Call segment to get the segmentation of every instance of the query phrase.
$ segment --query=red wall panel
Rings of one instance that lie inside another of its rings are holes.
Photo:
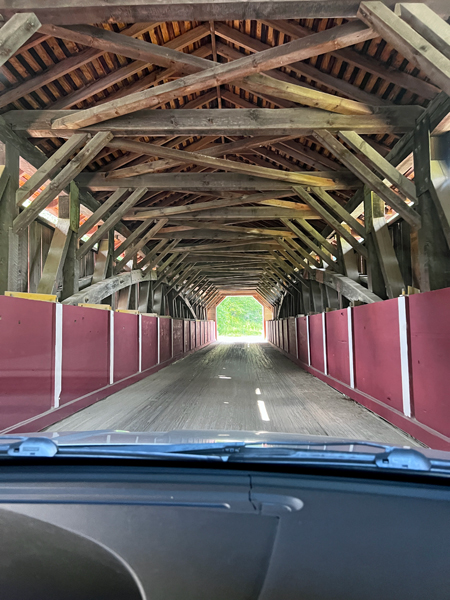
[[[196,346],[197,348],[201,346],[202,342],[201,341],[201,323],[200,321],[196,321],[195,326],[196,324]]]
[[[324,373],[324,358],[323,337],[322,314],[317,314],[309,316],[310,330],[310,343],[311,365],[315,368]]]
[[[416,420],[450,437],[449,361],[450,357],[450,288],[409,296],[410,336],[410,350],[412,374],[411,378],[414,413]]]
[[[171,325],[171,318],[160,318],[160,362],[163,363],[170,359],[172,355]]]
[[[36,415],[51,408],[53,400],[54,344],[54,315],[55,305],[51,303],[0,296],[0,377],[0,426],[3,428]]]
[[[184,353],[188,352],[190,348],[190,332],[189,321],[185,320],[183,322],[184,334],[183,339],[184,337]]]
[[[138,372],[138,315],[116,312],[114,316],[114,381],[119,381]]]
[[[297,346],[296,337],[296,321],[295,317],[288,317],[288,327],[289,349],[289,354],[296,357],[297,351],[296,344]]]
[[[298,356],[299,360],[308,365],[308,352],[307,329],[307,317],[298,317],[297,320],[297,326],[298,348]]]
[[[157,317],[153,317],[144,315],[142,317],[142,370],[144,371],[156,365],[158,361],[158,345],[157,322]]]
[[[355,385],[359,390],[396,409],[403,411],[400,357],[399,324],[398,317],[398,299],[393,299],[385,301],[356,307],[353,310]]]
[[[346,384],[350,385],[349,360],[348,320],[346,310],[337,310],[326,313],[326,330],[328,375]]]
[[[110,311],[68,305],[63,307],[62,362],[62,390],[60,400],[61,405],[103,387],[109,384],[110,355],[109,350],[109,327]]]
[[[282,322],[280,319],[277,324],[278,328],[278,347],[282,349],[284,347],[283,338],[283,329]]]
[[[173,329],[173,357],[180,356],[183,352],[183,321],[178,319],[173,319],[172,323]]]

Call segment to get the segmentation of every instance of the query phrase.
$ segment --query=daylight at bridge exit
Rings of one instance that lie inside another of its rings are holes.
[[[2,434],[90,431],[171,432],[176,430],[283,433],[371,441],[398,446],[450,450],[450,412],[448,372],[450,337],[450,1],[419,2],[294,0],[209,2],[78,1],[0,0],[0,323],[0,430]]]

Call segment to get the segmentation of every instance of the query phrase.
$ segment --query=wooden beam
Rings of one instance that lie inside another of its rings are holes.
[[[112,137],[112,133],[104,132],[96,134],[76,156],[55,176],[51,182],[27,208],[20,213],[18,217],[14,220],[13,229],[16,232],[23,230],[33,221],[37,218],[40,212],[47,207],[54,198],[85,168]],[[46,162],[40,170],[42,173],[46,174]],[[70,139],[65,144],[71,144]]]
[[[191,144],[184,149],[185,153],[195,152],[201,149],[201,156],[205,155],[209,157],[222,157],[228,154],[234,154],[241,150],[262,146],[269,141],[277,141],[277,138],[267,137],[248,138],[225,144],[215,144],[211,148],[208,140],[212,140],[215,136],[209,136]],[[114,177],[126,177],[153,172],[186,164],[186,156],[182,157],[155,161],[148,163],[134,165],[131,167],[120,169],[115,169],[110,175]],[[144,155],[155,156],[154,144],[150,144],[128,140],[121,139],[111,141],[109,147],[143,154]],[[175,138],[174,143],[170,142],[165,150],[176,147],[178,138]],[[281,140],[287,139],[284,135]],[[162,143],[155,144],[161,147]]]
[[[5,90],[0,96],[0,106],[3,107],[23,97],[60,78],[90,62],[100,57],[104,52],[93,48],[88,48],[66,58],[35,75]],[[133,25],[123,30],[121,35],[125,37],[129,35],[139,35],[152,27],[151,24],[142,23],[137,25]]]
[[[310,224],[308,222],[305,218],[298,218],[296,215],[294,218],[296,222],[318,242],[320,246],[322,246],[333,256],[338,257],[337,249],[325,238],[317,231],[317,229]]]
[[[276,110],[255,108],[251,109],[203,109],[181,110],[176,109],[154,110],[143,110],[126,117],[111,118],[107,123],[95,123],[82,130],[94,134],[100,131],[111,131],[115,137],[122,137],[196,135],[203,135],[295,137],[312,135],[313,131],[325,129],[332,132],[345,131],[355,131],[361,134],[407,133],[413,130],[416,121],[425,110],[421,107],[416,105],[406,106],[377,107],[376,113],[368,115],[342,115],[311,108],[280,109]],[[62,119],[76,117],[81,111],[66,111],[14,110],[6,113],[2,116],[14,131],[26,133],[30,137],[67,137],[75,132],[72,130],[55,127]]]
[[[391,184],[395,185],[401,195],[405,198],[409,199],[414,202],[417,200],[416,196],[414,183],[408,179],[402,174],[387,160],[382,156],[367,142],[354,132],[338,132],[339,137],[355,151],[363,155],[369,162],[372,168],[389,180]]]
[[[146,188],[142,188],[134,191],[97,230],[80,248],[77,253],[77,258],[80,259],[99,241],[119,222],[122,217],[146,192]]]
[[[63,28],[55,25],[45,25],[40,29],[45,33],[54,37],[70,40],[75,43],[99,49],[105,52],[121,55],[146,64],[156,65],[166,68],[176,68],[178,74],[183,75],[190,74],[197,71],[196,62],[189,54],[185,54],[185,63],[173,59],[179,53],[166,45],[160,45],[151,43],[105,29],[88,25],[75,25]],[[205,36],[208,30],[206,25],[201,25]],[[189,60],[193,60],[192,67],[189,68]]]
[[[41,23],[33,12],[27,13],[18,13],[13,15],[2,27],[0,31],[0,67],[5,64],[26,41],[41,27]]]
[[[414,160],[415,178],[418,200],[418,210],[422,218],[422,227],[418,232],[418,258],[420,278],[420,291],[425,292],[450,286],[450,230],[446,212],[441,204],[434,187],[431,175],[431,163],[430,134],[431,126],[427,118],[417,124],[415,135]]]
[[[82,0],[78,0],[76,5],[70,0],[49,0],[44,3],[38,0],[22,0],[18,9],[16,3],[12,5],[10,0],[0,0],[0,12],[8,19],[19,10],[34,11],[42,23],[53,23],[62,25],[84,23],[97,23],[116,22],[137,23],[150,20],[171,21],[175,18],[180,21],[190,21],[194,20],[205,21],[211,20],[222,21],[251,19],[255,20],[267,18],[274,19],[311,19],[342,18],[351,19],[356,17],[359,3],[354,0],[338,0],[318,3],[310,0],[279,0],[275,2],[252,0],[244,2],[240,0],[220,0],[214,3],[197,0],[187,3],[181,3],[177,0],[168,0],[163,4],[155,0]],[[450,11],[446,0],[428,0],[431,7],[443,16],[448,17]],[[388,7],[395,6],[395,0],[383,0]]]
[[[302,40],[296,40],[232,62],[213,67],[166,84],[116,100],[79,112],[74,116],[57,119],[53,125],[55,129],[76,129],[146,108],[151,108],[163,102],[167,102],[180,96],[204,90],[214,86],[224,84],[257,72],[278,67],[325,53],[332,49],[343,47],[371,39],[375,36],[373,31],[357,22],[351,22],[310,36]]]
[[[126,264],[130,260],[148,243],[164,226],[168,220],[163,218],[156,222],[156,224],[144,235],[139,239],[134,242],[125,252],[123,259],[116,264],[115,273],[119,272]]]
[[[174,249],[178,244],[180,240],[171,239],[169,245],[165,245],[161,251],[156,257],[156,253],[153,257],[150,257],[151,252],[138,263],[139,268],[142,269],[145,265],[147,272],[151,270],[162,261],[163,258],[168,254],[172,253]]]
[[[383,300],[381,298],[358,283],[345,276],[331,273],[326,271],[316,270],[314,273],[316,281],[317,281],[331,287],[340,293],[350,301],[358,301],[369,304]]]
[[[19,206],[32,195],[54,174],[57,169],[61,168],[76,151],[83,146],[89,136],[88,134],[77,134],[69,139],[57,149],[55,153],[45,162],[43,166],[39,169],[17,190],[16,197],[16,201]]]
[[[325,251],[321,248],[314,242],[303,232],[293,223],[287,219],[282,219],[282,221],[301,241],[305,244],[317,255],[333,270],[337,270],[335,263],[332,257],[329,252]]]
[[[277,220],[282,217],[287,218],[319,219],[320,217],[315,211],[311,210],[308,206],[304,205],[303,209],[298,210],[266,207],[256,207],[244,208],[240,207],[234,208],[221,208],[206,210],[196,213],[187,213],[170,216],[171,221],[185,221],[188,226],[191,219],[205,219],[209,220],[230,219],[235,219],[248,221],[263,220]]]
[[[328,54],[333,57],[354,67],[368,72],[377,77],[401,87],[419,96],[430,100],[436,97],[439,91],[437,87],[414,76],[406,72],[387,65],[372,57],[350,48],[346,48],[332,51]],[[294,39],[311,35],[312,30],[298,24],[292,21],[280,20],[276,21],[263,18],[262,23]],[[393,8],[395,3],[393,2],[390,8]]]
[[[46,162],[47,158],[43,152],[42,152],[24,137],[16,134],[6,123],[2,117],[0,117],[0,140],[5,143],[11,144],[12,147],[16,148],[20,155],[35,168],[38,169]],[[100,204],[87,190],[79,190],[79,194],[80,202],[91,211],[94,212],[99,208]],[[130,233],[129,229],[121,222],[116,225],[117,231],[126,238]],[[67,193],[70,193],[69,186],[66,189]]]
[[[367,257],[367,249],[361,244],[343,227],[339,221],[335,218],[324,208],[305,190],[299,186],[295,186],[294,189],[301,199],[320,214],[327,223],[340,235],[362,256]]]
[[[146,152],[160,158],[165,158],[177,160],[190,164],[192,163],[203,166],[212,167],[218,170],[222,170],[243,173],[271,179],[286,181],[299,184],[315,186],[330,185],[334,183],[333,179],[312,175],[287,172],[276,169],[248,165],[234,161],[209,156],[196,152],[187,152],[180,150],[150,144],[146,144],[147,147]],[[107,179],[121,178],[123,170],[110,173]]]
[[[167,190],[171,191],[212,192],[216,191],[220,193],[228,192],[259,191],[286,191],[292,187],[292,183],[285,181],[273,180],[262,177],[238,173],[202,173],[189,172],[185,173],[156,173],[121,179],[110,179],[102,173],[83,173],[75,179],[80,187],[87,187],[94,191],[105,190],[114,190],[118,188],[138,188],[145,187],[150,191],[156,191]],[[349,175],[346,171],[338,173],[334,172],[317,172],[317,178],[323,176],[325,181],[329,177],[334,178],[328,183],[323,185],[327,190],[354,189],[363,186],[352,174]],[[300,174],[307,176],[310,172],[305,172]]]
[[[358,12],[359,18],[372,27],[388,42],[406,58],[427,74],[430,80],[440,87],[446,94],[450,96],[450,60],[409,25],[381,2],[362,2]],[[447,32],[445,44],[449,48]],[[441,29],[447,29],[443,21]],[[403,10],[403,14],[409,18],[407,13]],[[426,28],[422,27],[422,31],[426,32]]]
[[[176,215],[196,213],[209,210],[262,202],[267,199],[291,194],[288,192],[283,191],[281,192],[271,192],[247,195],[236,197],[232,199],[222,199],[212,200],[208,202],[199,202],[187,205],[175,206],[151,209],[136,209],[127,214],[123,219],[134,220],[160,218],[166,216],[172,216]]]
[[[363,181],[369,188],[380,196],[388,205],[394,209],[415,229],[420,228],[421,220],[419,215],[399,196],[379,178],[363,163],[344,146],[330,133],[326,131],[314,132],[314,137],[340,160],[343,164]]]
[[[340,204],[326,192],[322,192],[319,188],[314,188],[313,192],[325,205],[328,208],[337,215],[355,231],[355,233],[364,239],[365,237],[365,227],[355,218]]]
[[[81,225],[78,231],[78,238],[81,238],[87,233],[101,220],[105,217],[105,216],[114,206],[129,190],[126,188],[119,188],[112,194],[109,197],[106,201],[102,203],[98,209]]]
[[[373,94],[370,94],[346,81],[332,76],[319,70],[311,65],[308,65],[303,62],[289,64],[289,69],[298,75],[307,77],[353,100],[356,100],[370,106],[375,105],[389,105],[390,103],[379,98]],[[223,23],[218,23],[216,27],[216,32],[224,39],[238,46],[249,50],[253,52],[258,52],[269,48],[270,46],[257,39],[246,34]],[[253,87],[256,92],[261,91],[279,97],[297,101],[295,96],[278,95],[276,90],[270,90],[270,83],[269,78],[265,78],[268,89]],[[319,91],[303,82],[297,81],[290,81],[297,89],[300,85],[308,93],[313,93]],[[274,77],[286,77],[285,73],[276,72],[270,74]],[[228,58],[232,58],[230,55],[230,47],[225,45],[225,50]],[[254,75],[251,78],[251,84],[257,83]],[[251,89],[247,86],[250,82],[248,78],[245,83],[246,89]],[[236,55],[233,59],[240,58],[240,53],[236,51]],[[295,35],[293,38],[306,37],[302,35]],[[290,83],[285,79],[280,83]],[[332,99],[323,97],[325,101]],[[310,105],[308,101],[304,103]],[[311,30],[309,34],[314,33]],[[330,96],[328,93],[324,96]],[[331,110],[329,107],[325,110]]]
[[[105,299],[119,291],[141,282],[148,281],[156,279],[156,274],[151,271],[144,273],[139,269],[123,273],[89,286],[79,292],[64,300],[63,304],[73,305],[86,304],[100,304]]]
[[[396,5],[396,13],[440,52],[450,60],[450,26],[425,3],[416,4],[408,3],[405,4],[401,3]]]
[[[138,240],[139,240],[148,228],[152,225],[153,221],[149,220],[140,224],[132,233],[129,237],[124,240],[117,248],[115,248],[112,254],[114,260],[123,253],[132,245]]]
[[[62,278],[64,264],[71,237],[73,233],[70,229],[70,219],[60,217],[54,230],[50,247],[37,289],[37,293],[44,294],[55,294]]]

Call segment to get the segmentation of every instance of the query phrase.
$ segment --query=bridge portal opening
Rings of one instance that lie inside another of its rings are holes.
[[[263,306],[252,296],[228,296],[217,306],[217,325],[218,337],[222,339],[238,340],[244,338],[260,342],[264,334],[264,319]]]

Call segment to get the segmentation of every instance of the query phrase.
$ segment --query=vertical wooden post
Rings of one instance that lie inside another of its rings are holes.
[[[386,290],[383,275],[379,261],[374,234],[373,221],[373,192],[366,186],[364,189],[364,217],[366,233],[366,239],[365,241],[368,253],[367,265],[368,279],[368,289],[379,297],[383,299],[387,298]]]
[[[17,149],[10,144],[0,143],[0,164],[5,166],[5,178],[9,174],[0,201],[0,294],[3,294],[6,290],[22,292],[28,292],[28,231],[26,230],[17,235],[12,232],[13,222],[19,212],[16,203],[16,191],[19,186],[19,154]]]
[[[388,298],[398,297],[406,287],[401,273],[388,228],[385,217],[385,202],[376,194],[371,192],[366,194],[365,203],[365,207],[368,211],[365,217],[366,227],[368,226],[371,232],[372,239],[374,243],[379,265],[383,278]]]
[[[79,291],[79,276],[80,278],[79,262],[76,257],[76,253],[78,249],[78,233],[80,218],[80,211],[79,188],[71,181],[69,195],[69,217],[70,225],[68,234],[70,238],[68,245],[67,253],[63,268],[63,286],[61,298],[63,300],[71,296]]]
[[[430,126],[429,118],[420,118],[417,123],[414,133],[414,164],[416,191],[418,202],[417,208],[422,220],[422,225],[418,232],[418,244],[420,279],[420,291],[425,292],[450,286],[450,252],[436,207],[437,202],[432,195],[436,194],[431,178]]]

